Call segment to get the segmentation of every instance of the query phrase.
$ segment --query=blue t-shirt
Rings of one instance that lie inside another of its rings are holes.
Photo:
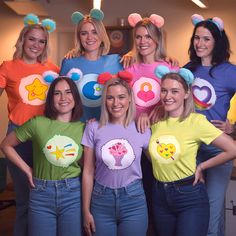
[[[104,72],[110,72],[111,74],[115,74],[121,70],[122,70],[122,66],[120,63],[120,58],[118,54],[109,55],[101,56],[98,60],[94,61],[88,60],[83,56],[78,57],[70,59],[63,59],[61,67],[60,75],[65,75],[73,68],[77,68],[81,70],[83,74],[82,78],[77,82],[77,86],[80,94],[83,106],[83,117],[81,118],[82,122],[92,118],[100,119],[100,111],[102,88],[104,86],[97,84],[97,79],[98,75]]]
[[[230,101],[236,91],[236,66],[232,64],[226,62],[221,64],[212,70],[213,78],[209,74],[210,66],[200,66],[193,72],[196,79],[195,80],[192,86],[193,94],[196,110],[198,113],[202,113],[206,116],[208,120],[220,120],[224,121],[227,119],[227,115],[230,105]]]

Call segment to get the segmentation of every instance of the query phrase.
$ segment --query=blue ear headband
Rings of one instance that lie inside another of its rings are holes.
[[[224,30],[224,24],[222,19],[218,17],[214,17],[211,19],[206,20],[209,21],[215,24],[220,31],[220,32]],[[201,15],[195,14],[191,16],[191,20],[194,26],[198,24],[200,22],[205,21],[205,20]]]
[[[178,72],[176,71],[171,71],[167,66],[161,65],[159,66],[157,66],[155,70],[155,74],[157,77],[162,79],[164,75],[168,74],[169,73],[176,73],[178,74],[184,79],[188,86],[189,86],[193,83],[194,79],[194,77],[191,71],[185,68],[180,68]]]
[[[67,74],[66,76],[73,80],[76,84],[83,76],[83,74],[81,70],[76,68],[72,68]],[[53,81],[54,80],[59,77],[59,74],[55,73],[57,72],[51,71],[45,71],[42,76],[44,80],[48,83],[52,83]]]
[[[24,17],[24,25],[27,26],[33,25],[40,24],[40,22],[38,16],[37,16],[33,14],[29,14]],[[56,22],[50,19],[46,19],[42,20],[41,24],[49,33],[53,32],[56,28]]]
[[[90,17],[96,20],[101,21],[102,21],[104,17],[104,13],[101,10],[97,9],[91,9],[89,16]],[[79,24],[81,20],[82,20],[86,17],[80,12],[77,11],[75,12],[71,15],[71,21],[75,24]]]

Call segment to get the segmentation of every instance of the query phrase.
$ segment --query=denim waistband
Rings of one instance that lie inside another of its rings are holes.
[[[77,182],[78,180],[80,183],[80,177],[66,178],[68,179],[58,180],[47,180],[39,179],[34,177],[33,180],[34,184],[37,185],[41,185],[46,187],[47,186],[52,186],[67,185],[73,182]]]
[[[166,186],[171,185],[179,186],[188,185],[192,185],[195,179],[195,175],[191,175],[193,176],[190,176],[186,178],[175,181],[168,182],[164,182],[156,180],[157,183],[162,184]]]
[[[107,186],[102,185],[95,181],[94,188],[98,188],[104,191],[111,192],[126,192],[138,186],[144,186],[142,185],[142,181],[141,179],[137,179],[126,186],[125,187],[115,188],[105,187]]]

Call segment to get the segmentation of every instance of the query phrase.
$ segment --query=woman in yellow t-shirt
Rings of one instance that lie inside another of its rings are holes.
[[[204,183],[203,174],[204,170],[223,163],[232,159],[235,157],[236,147],[232,139],[214,126],[203,115],[195,113],[191,91],[191,85],[193,81],[193,75],[188,69],[180,69],[178,73],[170,73],[166,67],[160,66],[155,72],[162,76],[161,91],[162,111],[159,112],[159,120],[151,126],[152,134],[149,146],[149,151],[151,158],[155,180],[153,188],[153,208],[155,228],[159,236],[205,236],[207,233],[209,217],[209,203],[207,194]],[[202,142],[207,144],[211,144],[221,148],[223,152],[213,158],[201,163],[200,165],[196,166],[196,155],[199,146]]]

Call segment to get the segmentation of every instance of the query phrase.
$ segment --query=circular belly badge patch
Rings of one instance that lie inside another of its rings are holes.
[[[22,79],[21,80],[19,87],[19,93],[22,99],[23,103],[31,105],[41,105],[45,103],[46,98],[48,90],[48,85],[44,80],[41,75],[37,74],[33,75],[30,75]]]
[[[154,79],[145,77],[141,77],[141,78],[134,82],[133,86],[132,86],[134,93],[135,99],[135,103],[140,106],[143,107],[148,107],[152,106],[156,104],[160,101],[160,84]]]
[[[101,97],[102,93],[103,85],[97,83],[97,79],[98,75],[96,74],[85,74],[82,79],[79,81],[77,86],[80,94],[82,103],[84,106],[91,107],[99,107],[101,104]]]
[[[48,161],[52,164],[56,166],[63,167],[67,167],[77,159],[78,153],[79,148],[75,141],[69,137],[66,136],[56,135],[48,141],[43,149],[43,151]]]
[[[199,110],[207,110],[211,108],[215,105],[216,99],[216,94],[214,89],[212,85],[207,81],[203,79],[197,78],[196,78],[192,86],[193,96],[194,101],[196,109]]]

